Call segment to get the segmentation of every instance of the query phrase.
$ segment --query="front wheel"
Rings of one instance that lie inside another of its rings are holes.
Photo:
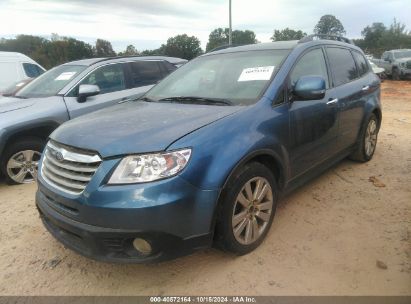
[[[45,144],[44,140],[33,137],[28,137],[13,143],[5,150],[4,156],[1,161],[1,168],[7,183],[11,185],[16,184],[20,184],[31,183],[35,181],[37,177],[38,164],[41,157],[41,153]]]
[[[216,245],[221,248],[236,254],[242,255],[250,252],[259,246],[267,234],[272,223],[276,208],[278,195],[275,179],[273,175],[269,169],[260,163],[250,163],[238,171],[228,183],[223,193],[222,208],[217,221],[216,232]]]
[[[377,118],[375,114],[371,114],[371,115],[360,137],[360,141],[356,149],[350,156],[351,159],[362,162],[366,162],[372,159],[376,148],[379,129],[379,123]]]

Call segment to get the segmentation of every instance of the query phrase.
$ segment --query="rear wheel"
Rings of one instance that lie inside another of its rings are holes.
[[[240,169],[228,183],[224,191],[223,196],[222,208],[218,218],[216,230],[216,245],[221,248],[236,254],[242,255],[250,252],[259,246],[267,234],[272,223],[276,208],[278,195],[275,179],[273,175],[269,169],[260,163],[250,163]]]
[[[350,158],[357,161],[366,162],[372,159],[376,148],[379,129],[379,123],[378,119],[375,114],[371,114],[371,115],[366,125],[363,129],[361,136],[360,141],[355,151],[350,156]]]
[[[8,184],[20,184],[31,183],[35,181],[37,177],[38,164],[40,159],[43,148],[45,144],[44,140],[34,137],[27,137],[13,143],[8,147],[6,149],[1,162],[1,169],[5,177]]]

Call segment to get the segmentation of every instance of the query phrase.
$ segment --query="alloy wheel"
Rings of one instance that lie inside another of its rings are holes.
[[[369,157],[374,153],[377,141],[377,133],[378,133],[376,121],[372,119],[372,120],[369,121],[366,132],[365,137],[365,152],[368,157]]]
[[[37,179],[38,163],[41,157],[41,153],[37,151],[31,150],[25,150],[16,153],[12,155],[7,163],[7,168],[6,166],[8,176],[14,181],[21,184],[26,183],[30,183]]]
[[[256,177],[247,181],[237,196],[232,216],[232,228],[235,239],[240,243],[244,245],[249,245],[257,241],[267,228],[270,221],[273,208],[273,194],[272,189],[268,181],[262,177]]]

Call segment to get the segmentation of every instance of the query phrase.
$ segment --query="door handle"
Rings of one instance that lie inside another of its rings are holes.
[[[366,85],[368,86],[365,86],[360,90],[364,91],[364,92],[369,90],[370,88],[370,86]]]
[[[335,99],[331,99],[325,104],[329,105],[334,104],[338,102],[338,100],[336,97]]]

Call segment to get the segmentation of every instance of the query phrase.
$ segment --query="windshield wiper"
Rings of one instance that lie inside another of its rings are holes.
[[[156,101],[152,99],[147,97],[140,97],[142,98],[138,98],[134,101],[140,101],[138,100],[149,102],[154,102]]]
[[[169,97],[158,100],[160,102],[164,101],[167,102],[187,103],[202,104],[224,105],[232,105],[231,101],[227,99],[217,98],[206,97],[188,96],[175,96],[173,97]]]

